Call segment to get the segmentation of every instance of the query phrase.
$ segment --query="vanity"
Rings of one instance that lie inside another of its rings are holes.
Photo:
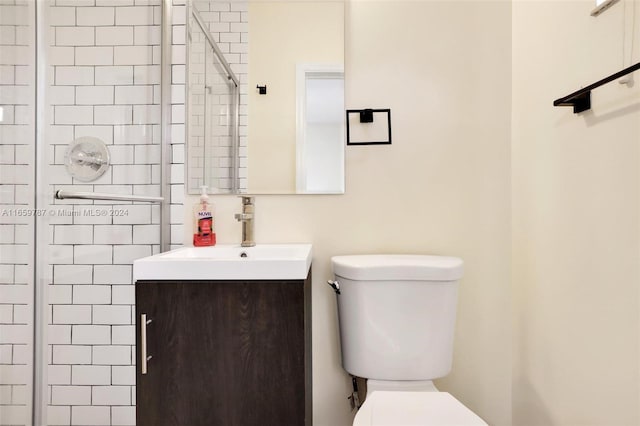
[[[134,264],[134,279],[136,283],[136,385],[137,425],[214,426],[254,426],[311,425],[311,244],[283,244],[279,245],[191,247],[187,247],[137,260]]]

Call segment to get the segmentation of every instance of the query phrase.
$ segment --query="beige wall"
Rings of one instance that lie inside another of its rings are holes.
[[[553,108],[552,101],[623,68],[623,45],[626,49],[624,65],[629,66],[633,6],[631,0],[623,0],[597,18],[589,17],[594,1],[554,1],[516,1],[513,5],[513,144],[512,152],[513,206],[513,284],[515,300],[514,355],[514,425],[572,426],[601,425],[631,426],[640,424],[639,408],[638,371],[640,254],[639,207],[640,82],[636,72],[636,85],[631,89],[613,82],[592,92],[593,110],[575,116],[569,108]],[[636,1],[636,24],[634,62],[640,59],[640,3]]]
[[[251,2],[249,6],[249,80],[248,183],[249,191],[296,192],[296,65],[301,63],[344,64],[344,8],[341,2],[314,1],[292,2]],[[267,84],[267,95],[259,95],[256,86]]]
[[[347,15],[347,108],[392,108],[394,145],[375,147],[350,147],[347,151],[347,190],[344,196],[257,196],[257,242],[310,242],[314,244],[313,293],[314,424],[322,426],[350,425],[351,416],[346,405],[349,383],[341,368],[334,295],[324,283],[330,276],[330,257],[337,254],[397,252],[459,255],[467,262],[461,286],[453,373],[437,385],[453,394],[493,425],[628,426],[640,424],[639,360],[640,250],[640,83],[630,88],[613,83],[593,91],[593,109],[578,116],[568,108],[552,108],[553,100],[617,70],[630,63],[630,38],[635,37],[633,61],[640,59],[640,4],[636,1],[636,33],[632,35],[633,1],[622,0],[598,18],[589,17],[592,1],[520,1],[508,2],[350,2]],[[239,242],[240,230],[232,215],[240,209],[237,197],[216,197],[219,240],[223,243]]]
[[[393,146],[348,147],[346,159],[347,187],[345,196],[257,196],[256,238],[258,242],[313,242],[313,300],[314,425],[319,426],[350,426],[352,417],[346,401],[350,382],[341,367],[335,295],[325,283],[331,276],[330,256],[343,254],[392,252],[455,255],[465,259],[466,271],[460,289],[453,372],[437,385],[453,394],[493,425],[511,424],[510,294],[509,277],[510,251],[510,205],[509,166],[511,78],[511,7],[509,2],[420,2],[416,1],[351,1],[347,11],[346,82],[347,108],[392,108]],[[212,197],[217,206],[218,242],[239,243],[240,227],[232,218],[241,206],[238,197]],[[187,220],[185,243],[192,239]],[[190,196],[188,205],[197,199]]]

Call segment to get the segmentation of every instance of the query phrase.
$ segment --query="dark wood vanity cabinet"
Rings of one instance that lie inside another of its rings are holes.
[[[311,425],[311,323],[310,274],[305,280],[261,281],[142,281],[136,282],[137,377],[136,400],[138,426],[296,426]],[[142,374],[142,352],[146,349],[147,358],[146,373]],[[144,325],[140,319],[147,317]],[[146,345],[141,341],[146,336]]]

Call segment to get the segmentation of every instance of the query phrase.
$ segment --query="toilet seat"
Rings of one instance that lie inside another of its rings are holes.
[[[487,423],[457,400],[450,394],[446,392],[416,392],[386,391],[374,391],[365,401],[355,417],[353,426],[477,426],[482,425],[487,426]]]

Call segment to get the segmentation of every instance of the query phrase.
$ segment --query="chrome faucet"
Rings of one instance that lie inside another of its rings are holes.
[[[251,247],[256,245],[254,238],[254,206],[253,197],[247,196],[241,196],[242,200],[242,213],[235,214],[235,219],[242,223],[242,238],[241,247]]]

